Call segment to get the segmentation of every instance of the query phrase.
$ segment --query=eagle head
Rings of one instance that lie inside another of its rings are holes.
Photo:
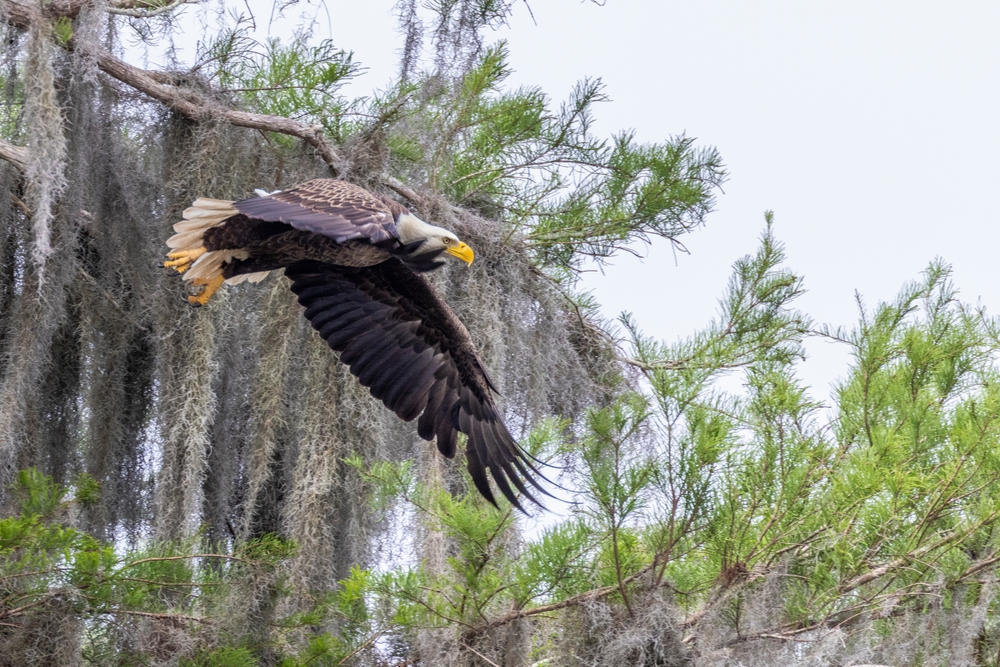
[[[431,225],[408,213],[404,213],[396,220],[396,227],[400,242],[404,245],[420,242],[419,246],[413,251],[414,256],[434,251],[438,254],[445,253],[460,259],[470,265],[474,259],[474,251],[453,233],[443,228]]]

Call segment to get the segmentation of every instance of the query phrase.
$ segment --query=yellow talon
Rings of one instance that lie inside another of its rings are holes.
[[[189,268],[191,264],[207,251],[205,247],[200,247],[195,249],[172,252],[167,255],[171,261],[167,261],[162,264],[166,268],[174,268],[178,273],[182,273]]]
[[[194,286],[204,286],[200,294],[187,297],[190,304],[194,306],[200,306],[205,305],[211,296],[217,291],[224,281],[224,277],[221,275],[206,279],[196,278],[191,281]]]

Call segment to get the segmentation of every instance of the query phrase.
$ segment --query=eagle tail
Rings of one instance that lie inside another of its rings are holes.
[[[201,288],[201,292],[188,298],[193,305],[203,305],[223,282],[223,267],[226,262],[241,254],[240,250],[207,251],[204,246],[204,235],[208,229],[224,224],[231,217],[239,214],[232,201],[207,198],[199,198],[188,208],[183,211],[182,220],[174,224],[173,228],[176,233],[167,240],[167,245],[171,250],[164,265],[184,274],[183,279]],[[258,282],[264,278],[267,273],[233,277],[227,282],[236,283],[246,280]]]
[[[188,208],[183,211],[182,215],[183,219],[172,226],[176,234],[169,238],[167,242],[168,247],[176,249],[185,249],[192,243],[196,243],[195,247],[201,246],[200,242],[206,230],[219,225],[229,218],[240,213],[232,205],[232,201],[203,198],[199,198]]]
[[[231,201],[204,198],[198,198],[190,208],[184,210],[182,220],[174,224],[173,228],[176,233],[167,240],[167,245],[171,250],[170,257],[174,260],[164,264],[169,268],[173,268],[181,273],[200,265],[213,264],[210,256],[217,253],[204,252],[204,234],[209,229],[220,225],[238,212],[232,205]],[[190,279],[202,276],[189,273],[185,278]]]

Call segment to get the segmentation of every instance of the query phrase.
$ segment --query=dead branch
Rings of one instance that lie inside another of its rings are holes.
[[[406,185],[394,177],[387,175],[383,177],[383,184],[401,196],[407,199],[419,207],[423,207],[427,205],[427,198]]]
[[[11,609],[0,610],[0,618],[5,618],[20,615],[33,608],[44,605],[52,599],[64,593],[62,590],[54,590],[42,595],[40,598],[30,603]]]
[[[206,98],[197,91],[163,82],[163,77],[126,63],[100,47],[88,46],[100,69],[110,76],[160,102],[178,114],[194,120],[219,120],[236,126],[294,136],[310,144],[336,175],[343,172],[342,159],[323,135],[321,127],[278,116],[238,111]],[[44,14],[35,6],[12,0],[7,0],[0,4],[8,22],[17,27],[25,29],[44,16],[74,17],[84,5],[80,0],[45,4]],[[66,47],[72,49],[77,46],[72,39]],[[0,154],[5,159],[11,160],[5,155]],[[10,156],[17,158],[16,152]]]
[[[988,568],[999,562],[1000,562],[1000,555],[997,555],[981,560],[968,567],[958,578],[959,581],[963,581]]]
[[[108,13],[136,18],[149,18],[168,13],[184,4],[198,4],[201,0],[173,0],[164,4],[146,0],[115,0],[105,9]]]
[[[339,661],[335,667],[340,667],[360,652],[372,645],[381,637],[386,633],[381,629],[369,637],[364,643],[360,645]]]
[[[341,160],[331,144],[324,137],[320,126],[307,124],[284,117],[239,111],[205,99],[193,91],[168,84],[160,83],[146,71],[120,60],[104,49],[99,49],[96,55],[99,68],[114,78],[162,103],[173,111],[194,120],[220,120],[236,126],[283,134],[300,138],[313,147],[334,173],[338,174],[343,171]]]
[[[198,588],[225,585],[221,582],[179,582],[161,581],[142,578],[128,577],[115,577],[115,581],[126,581],[147,584],[161,588],[178,587],[183,587]]]
[[[31,218],[32,212],[25,202],[11,192],[11,200],[15,207],[19,209],[27,218]]]
[[[0,158],[9,162],[20,171],[25,171],[28,158],[28,149],[14,145],[0,139]]]

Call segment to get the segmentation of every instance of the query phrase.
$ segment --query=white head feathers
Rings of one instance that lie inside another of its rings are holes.
[[[405,213],[400,215],[396,222],[396,228],[400,240],[404,245],[422,240],[425,242],[413,253],[417,255],[432,251],[442,251],[446,254],[453,256],[469,264],[474,261],[474,252],[469,246],[459,240],[457,236],[448,230],[428,224],[411,214]]]
[[[434,250],[444,249],[453,244],[457,245],[461,242],[455,234],[443,228],[431,225],[408,213],[403,213],[396,222],[396,228],[400,240],[404,245],[421,240],[426,241],[416,250],[417,254]]]

